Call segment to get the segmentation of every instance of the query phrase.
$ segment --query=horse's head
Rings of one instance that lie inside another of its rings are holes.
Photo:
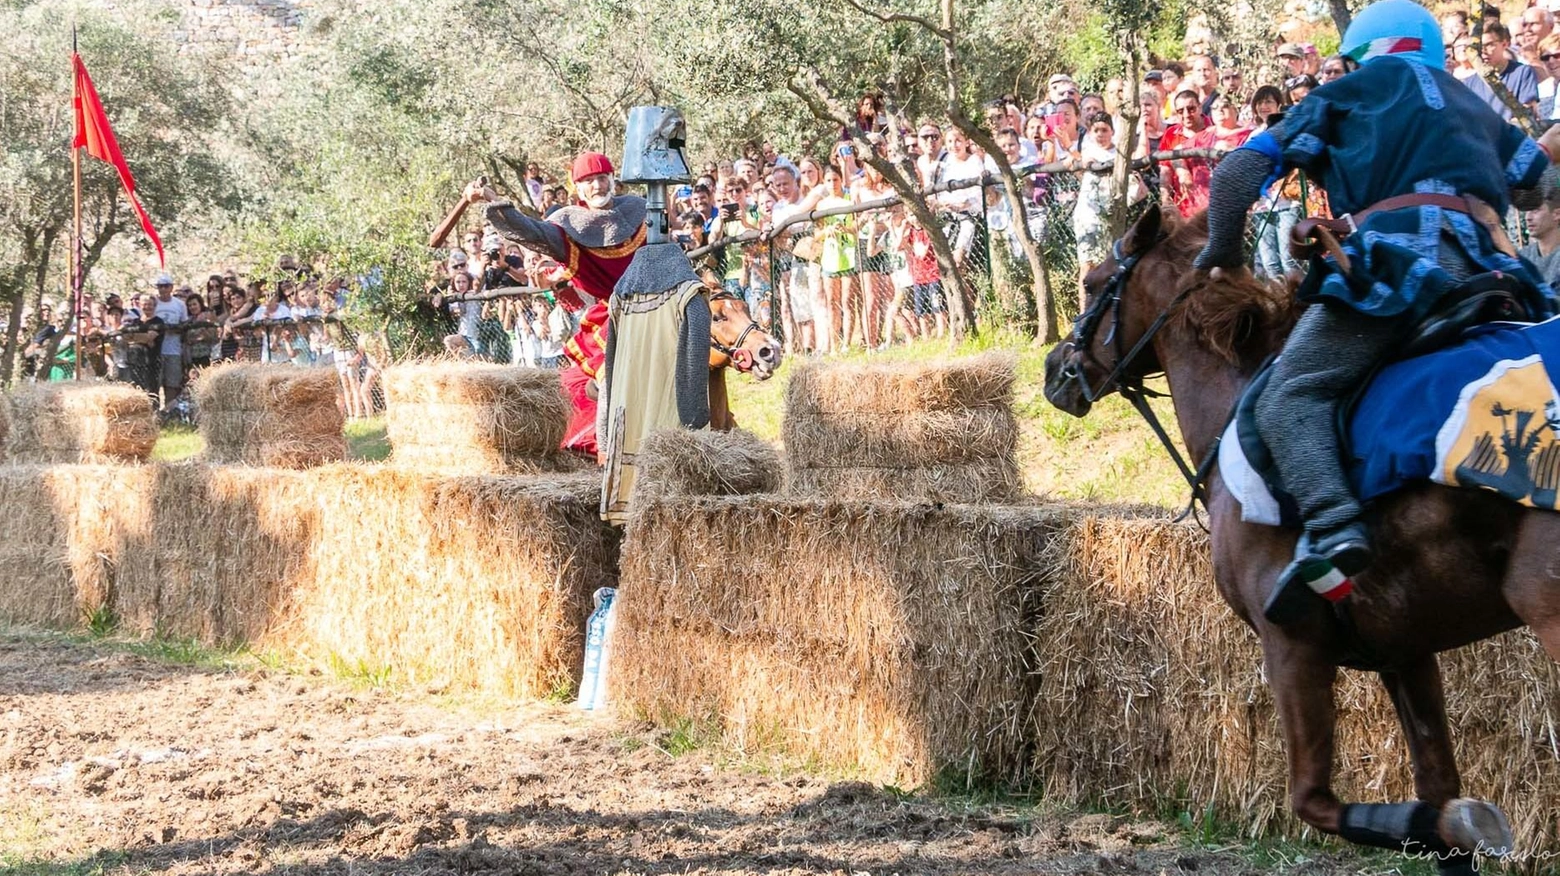
[[[1293,292],[1298,276],[1283,284],[1257,280],[1246,269],[1195,271],[1191,262],[1207,241],[1206,221],[1198,216],[1186,221],[1164,215],[1157,207],[1150,207],[1114,246],[1112,256],[1085,277],[1086,304],[1070,335],[1046,357],[1045,395],[1056,407],[1080,417],[1087,414],[1095,400],[1123,388],[1138,388],[1145,377],[1164,369],[1161,357],[1176,358],[1192,346],[1247,375],[1281,344],[1299,313]]]
[[[766,380],[778,369],[782,358],[782,347],[773,336],[761,329],[749,313],[746,304],[741,298],[722,291],[713,291],[708,295],[711,314],[711,342],[710,365],[712,369],[732,367],[740,372],[749,373],[757,379]]]
[[[1152,205],[1115,245],[1111,256],[1084,277],[1085,299],[1083,311],[1074,323],[1073,332],[1049,352],[1045,364],[1045,397],[1055,406],[1080,418],[1089,412],[1093,402],[1118,388],[1123,381],[1139,380],[1159,368],[1153,350],[1146,346],[1132,355],[1159,312],[1148,289],[1154,273],[1145,259],[1163,239],[1163,218],[1158,207]]]

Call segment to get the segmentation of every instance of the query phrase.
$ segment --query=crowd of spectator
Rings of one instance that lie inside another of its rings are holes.
[[[243,282],[233,270],[209,276],[202,291],[177,283],[166,272],[149,281],[150,291],[105,294],[83,293],[80,314],[73,320],[68,304],[43,303],[37,315],[23,314],[31,332],[21,353],[23,379],[67,379],[79,368],[82,376],[126,382],[141,387],[164,417],[189,416],[189,382],[203,369],[222,361],[332,366],[338,371],[342,411],[351,418],[370,416],[382,406],[377,386],[385,355],[369,337],[362,344],[336,315],[345,305],[351,288],[344,278],[321,279],[294,258],[285,255],[278,261],[276,283],[259,276]]]
[[[944,336],[949,324],[948,290],[927,229],[904,205],[886,205],[894,190],[845,132],[786,153],[768,141],[748,142],[737,156],[700,165],[694,182],[672,193],[672,233],[708,280],[743,298],[760,324],[780,334],[791,353],[822,353]],[[1109,254],[1108,219],[1116,206],[1107,168],[1124,142],[1127,82],[1112,78],[1097,92],[1086,92],[1072,75],[1058,71],[1032,101],[1006,94],[985,103],[978,123],[1021,176],[1023,217],[1012,216],[993,161],[959,129],[936,119],[908,120],[892,113],[876,92],[860,95],[854,121],[880,155],[907,155],[923,189],[944,188],[926,199],[951,245],[955,268],[965,276],[1023,276],[1027,270],[1016,228],[1025,223],[1048,255],[1077,268],[1060,280],[1077,282]],[[349,285],[342,279],[322,280],[285,257],[274,288],[261,278],[242,283],[232,271],[210,277],[201,293],[161,276],[152,293],[87,301],[78,332],[65,332],[66,314],[46,306],[30,324],[24,366],[27,376],[45,377],[79,334],[82,365],[88,373],[136,382],[168,408],[179,398],[191,372],[223,359],[334,365],[341,374],[343,407],[350,417],[371,415],[383,356],[348,341],[330,316],[345,304]],[[1140,82],[1135,159],[1161,154],[1130,176],[1126,196],[1132,203],[1151,198],[1187,217],[1207,207],[1210,175],[1219,154],[1239,147],[1312,90],[1358,69],[1351,57],[1325,56],[1307,42],[1283,42],[1261,65],[1241,67],[1209,54],[1155,61]],[[443,347],[451,355],[549,368],[563,367],[564,345],[579,325],[562,266],[485,228],[472,228],[435,261],[422,298],[423,316],[444,328]],[[1534,4],[1508,28],[1493,5],[1482,9],[1482,58],[1516,100],[1543,119],[1560,119],[1560,41],[1550,9]],[[1251,213],[1252,267],[1260,275],[1278,277],[1300,268],[1287,247],[1289,232],[1302,216],[1327,214],[1326,193],[1296,174],[1275,181]],[[1475,70],[1467,13],[1455,11],[1441,17],[1449,70],[1510,120],[1513,111]],[[1560,194],[1553,193],[1542,208],[1521,217],[1527,255],[1552,282],[1560,282]],[[530,163],[523,177],[524,200],[544,216],[574,200],[570,190]]]

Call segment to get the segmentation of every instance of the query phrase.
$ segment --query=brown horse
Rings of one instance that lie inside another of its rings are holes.
[[[737,425],[731,413],[725,377],[727,368],[752,375],[757,380],[768,380],[779,367],[782,357],[782,346],[752,318],[743,299],[717,287],[711,287],[707,295],[711,312],[710,393],[710,429],[728,431]]]
[[[1260,608],[1294,550],[1298,531],[1242,523],[1238,504],[1213,469],[1204,486],[1211,526],[1215,582],[1221,596],[1259,636],[1287,751],[1291,806],[1305,823],[1360,844],[1438,854],[1443,872],[1473,873],[1472,849],[1499,855],[1513,843],[1506,817],[1491,803],[1463,798],[1447,722],[1437,654],[1524,625],[1530,626],[1551,656],[1560,660],[1560,513],[1528,509],[1486,493],[1425,483],[1376,500],[1366,512],[1379,554],[1336,615],[1320,598],[1308,616],[1281,627],[1265,621]],[[1046,361],[1046,396],[1056,407],[1083,417],[1094,399],[1115,389],[1134,394],[1145,376],[1163,371],[1169,382],[1185,447],[1192,461],[1208,459],[1239,395],[1263,359],[1280,347],[1298,313],[1292,293],[1256,282],[1246,271],[1195,273],[1190,262],[1206,241],[1206,220],[1169,221],[1154,207],[1125,234],[1111,258],[1085,278],[1089,306],[1070,339],[1052,350]],[[1417,803],[1344,805],[1330,789],[1335,730],[1334,680],[1341,665],[1375,669],[1395,706],[1412,761]]]

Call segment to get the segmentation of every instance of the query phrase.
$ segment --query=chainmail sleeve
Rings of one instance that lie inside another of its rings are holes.
[[[611,372],[615,362],[616,334],[613,330],[613,321],[609,320],[605,330],[605,336],[603,348],[604,361],[596,376],[597,388],[597,408],[596,423],[598,447],[604,451],[607,445],[608,433],[608,425],[610,421],[610,386]]]
[[[1243,240],[1249,211],[1280,166],[1272,153],[1259,148],[1241,148],[1231,152],[1220,161],[1210,179],[1209,205],[1207,212],[1209,238],[1204,248],[1194,261],[1193,267],[1204,270],[1216,267],[1236,267],[1244,263]],[[1271,135],[1277,130],[1276,126],[1261,136]]]
[[[684,428],[699,429],[706,427],[710,420],[709,397],[709,370],[711,315],[708,302],[702,293],[691,297],[685,309],[677,355],[676,372],[676,396],[679,419]]]
[[[519,211],[509,201],[494,201],[487,204],[484,211],[484,219],[501,235],[528,248],[541,252],[557,261],[566,262],[568,257],[563,230],[553,223],[532,218]]]
[[[1513,207],[1521,211],[1530,211],[1540,209],[1544,204],[1545,194],[1556,192],[1560,184],[1560,170],[1552,166],[1544,170],[1538,186],[1530,188],[1511,188],[1509,193]]]

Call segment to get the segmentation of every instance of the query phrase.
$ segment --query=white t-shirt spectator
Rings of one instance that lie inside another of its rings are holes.
[[[161,319],[165,325],[171,326],[181,324],[189,320],[188,311],[184,301],[175,296],[164,302],[159,296],[155,305],[154,316]],[[182,333],[169,331],[164,333],[161,350],[163,356],[175,356],[182,355]]]
[[[983,174],[985,170],[983,159],[971,152],[964,160],[956,159],[950,154],[945,154],[941,162],[940,180],[944,182],[968,180],[978,180]],[[949,209],[972,213],[979,213],[981,208],[981,189],[978,185],[947,192],[940,196],[943,202]]]

